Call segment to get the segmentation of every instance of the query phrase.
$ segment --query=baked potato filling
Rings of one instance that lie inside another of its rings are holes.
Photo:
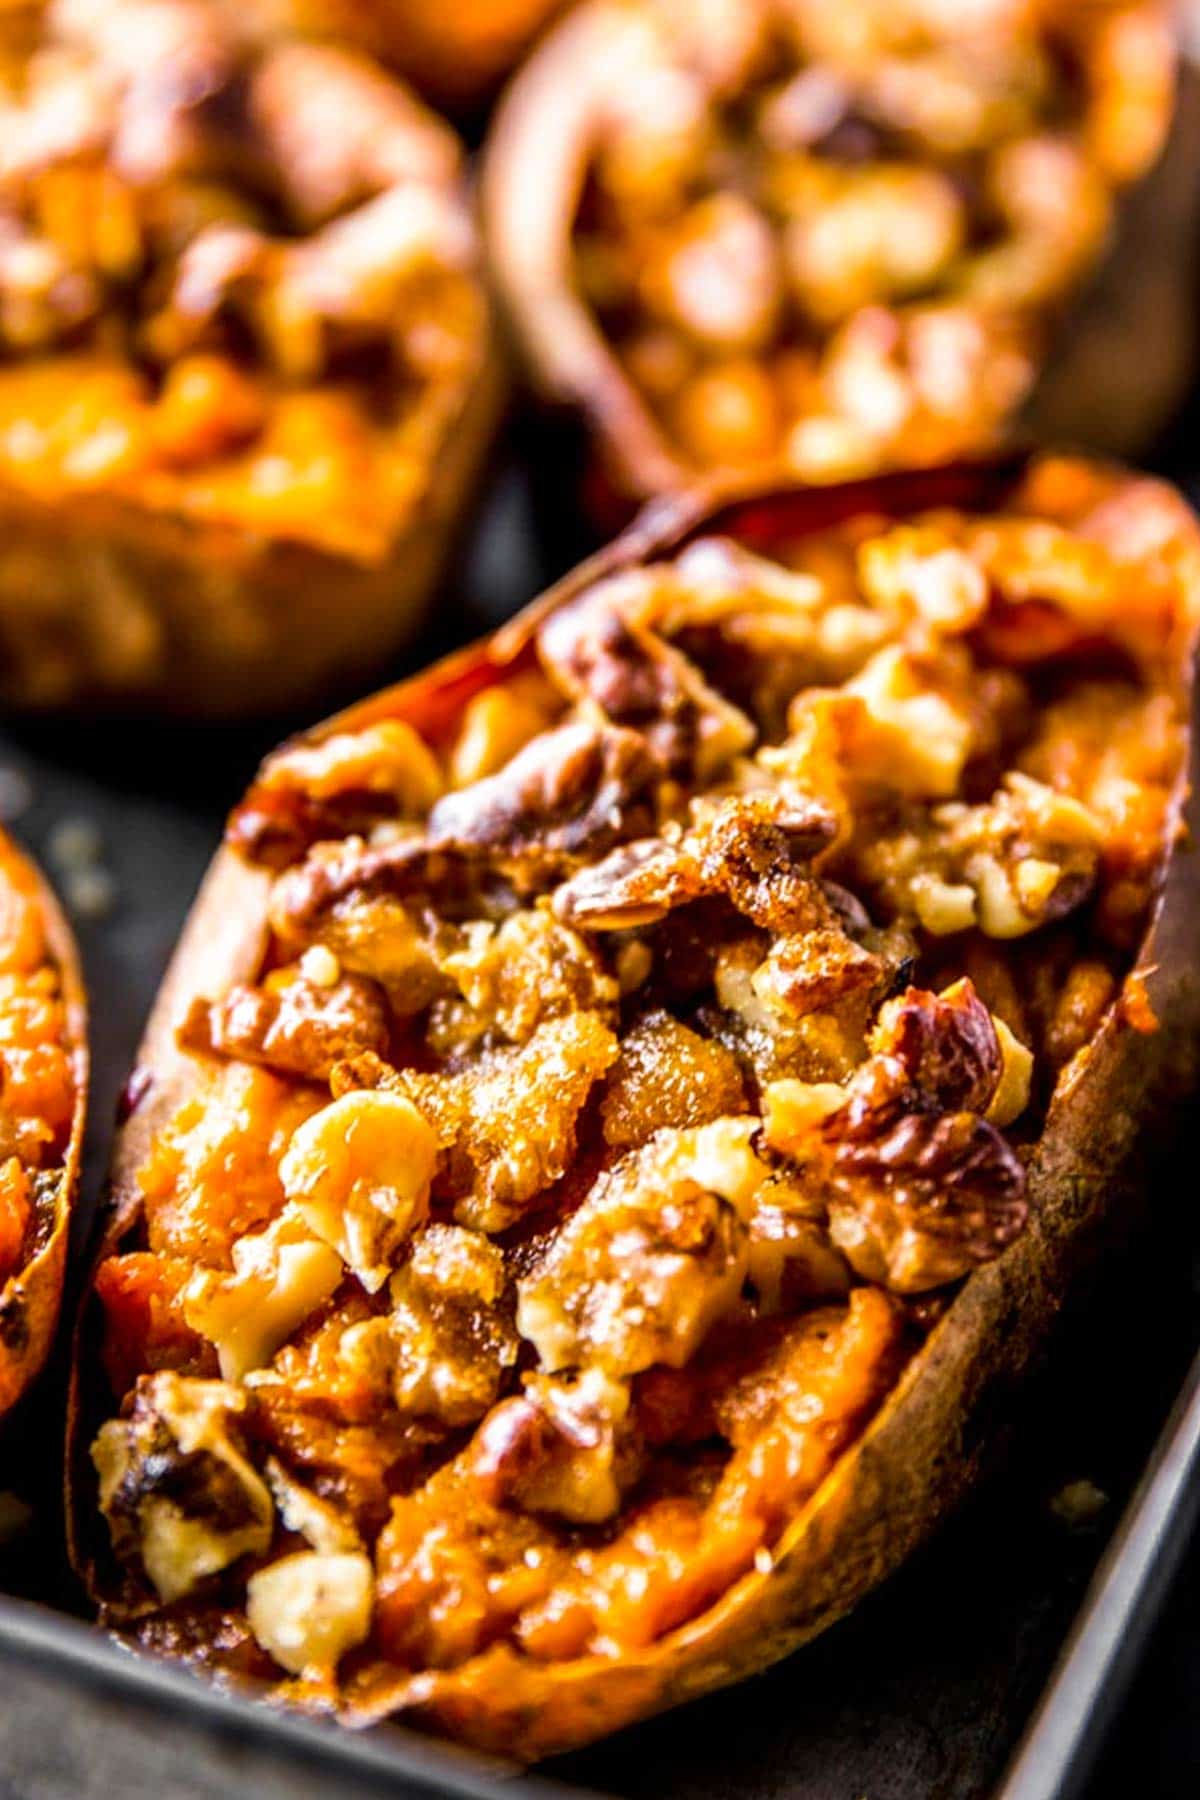
[[[373,64],[330,46],[239,37],[236,8],[205,0],[51,0],[6,11],[0,55],[0,479],[41,499],[102,493],[161,514],[238,528],[377,565],[422,505],[432,467],[482,361],[487,325],[462,153],[451,130]]]
[[[138,1175],[138,1232],[98,1270],[112,1413],[93,1445],[102,1506],[143,1643],[282,1681],[311,1701],[428,1703],[478,1658],[617,1658],[647,1648],[786,1556],[806,1504],[864,1431],[965,1277],[1011,1245],[1027,1222],[1026,1171],[1056,1089],[1074,1079],[1112,1008],[1154,1030],[1133,965],[1171,841],[1186,727],[1175,677],[1196,558],[1187,508],[1159,485],[1044,460],[998,512],[856,517],[786,543],[700,535],[668,559],[622,569],[544,614],[492,681],[425,737],[400,715],[303,741],[271,758],[230,824],[229,843],[270,881],[269,940],[252,979],[192,998],[177,1033],[196,1070],[193,1097],[152,1137]]]
[[[1116,192],[1153,162],[1170,112],[1172,51],[1160,8],[1121,0],[946,5],[937,0],[751,0],[611,0],[614,29],[573,236],[574,279],[621,367],[677,457],[695,468],[782,469],[805,478],[840,478],[902,461],[933,460],[988,440],[1024,399],[1044,357],[1054,312],[1096,262],[1107,239]]]
[[[56,1209],[75,1108],[76,1084],[59,973],[46,939],[41,901],[32,870],[0,832],[0,1292],[46,1244],[57,1222]]]

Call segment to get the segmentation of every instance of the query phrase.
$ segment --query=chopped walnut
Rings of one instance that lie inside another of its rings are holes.
[[[864,846],[860,859],[866,879],[876,886],[890,912],[913,918],[938,936],[977,925],[989,938],[1019,938],[1071,913],[1091,897],[1100,863],[1101,830],[1093,814],[1073,796],[1061,794],[1014,770],[990,801],[976,805],[956,801],[940,805],[925,820]]]
[[[245,1554],[264,1554],[270,1542],[274,1510],[269,1492],[240,1447],[236,1422],[245,1405],[244,1395],[226,1383],[188,1379],[166,1371],[139,1379],[130,1416],[105,1424],[92,1451],[100,1483],[100,1504],[108,1520],[118,1554],[142,1567],[163,1601],[170,1602],[190,1592],[200,1582]]]
[[[823,1183],[833,1241],[861,1276],[904,1293],[919,1293],[954,1280],[1001,1252],[1019,1233],[1026,1219],[1024,1166],[997,1130],[974,1112],[940,1110],[911,1089],[898,1088],[891,1058],[873,1057],[852,1080],[847,1104],[829,1115],[818,1128],[824,1154]]]
[[[391,1279],[391,1312],[354,1326],[343,1336],[339,1352],[342,1361],[375,1381],[381,1374],[401,1412],[437,1419],[454,1428],[482,1418],[497,1398],[506,1372],[516,1360],[517,1337],[505,1299],[506,1277],[502,1253],[484,1235],[458,1227],[431,1224],[416,1236],[409,1258]]]
[[[913,988],[883,1006],[869,1044],[874,1055],[896,1059],[907,1082],[944,1110],[986,1113],[999,1087],[1004,1062],[995,1022],[968,979],[937,995]]]
[[[362,1091],[343,1094],[298,1126],[278,1166],[285,1194],[314,1234],[332,1247],[370,1293],[382,1287],[404,1243],[425,1217],[439,1144],[434,1129],[413,1103],[402,1095],[385,1091]]]
[[[520,1284],[517,1319],[519,1331],[534,1344],[544,1367],[551,1371],[591,1362],[615,1376],[632,1374],[659,1361],[678,1367],[687,1361],[713,1322],[736,1302],[745,1270],[746,1232],[743,1216],[766,1171],[750,1145],[756,1124],[751,1120],[720,1120],[690,1131],[664,1131],[605,1175],[558,1234],[538,1270]]]
[[[640,1472],[639,1447],[631,1425],[629,1386],[593,1367],[573,1376],[530,1376],[522,1396],[507,1401],[493,1411],[477,1434],[470,1451],[472,1477],[492,1503],[503,1502],[535,1514],[548,1514],[575,1524],[601,1524],[619,1511],[623,1496]]]

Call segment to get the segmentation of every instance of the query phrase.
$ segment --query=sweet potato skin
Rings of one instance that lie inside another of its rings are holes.
[[[342,1704],[343,1722],[362,1726],[403,1715],[488,1750],[531,1762],[760,1670],[833,1623],[903,1560],[978,1477],[992,1425],[1011,1415],[1016,1385],[1041,1348],[1066,1292],[1099,1250],[1107,1231],[1134,1212],[1144,1191],[1145,1154],[1200,1071],[1200,978],[1190,948],[1191,921],[1200,898],[1200,865],[1185,838],[1195,742],[1173,798],[1174,845],[1126,995],[1145,996],[1158,1023],[1150,1032],[1142,1006],[1119,1000],[1052,1105],[1029,1177],[1031,1225],[1000,1259],[971,1275],[866,1432],[786,1530],[769,1572],[751,1571],[703,1614],[640,1652],[555,1665],[538,1664],[501,1645],[448,1673],[369,1675]],[[893,516],[933,505],[985,508],[1002,503],[1028,465],[1016,456],[812,490],[691,496],[650,507],[626,534],[492,638],[318,726],[307,742],[386,717],[403,717],[436,742],[446,738],[471,695],[525,663],[537,623],[601,575],[675,550],[700,531],[726,531],[760,547],[868,509]],[[188,1094],[193,1068],[175,1044],[175,1025],[191,999],[243,977],[260,956],[270,876],[222,849],[210,870],[149,1022],[139,1059],[141,1099],[118,1138],[113,1168],[113,1205],[98,1254],[112,1254],[138,1223],[139,1201],[134,1176],[152,1138]],[[69,1514],[75,1565],[116,1626],[122,1621],[121,1600],[100,1538],[86,1449],[92,1423],[85,1370],[96,1359],[77,1354],[72,1400]],[[1180,646],[1179,682],[1191,698],[1194,641]],[[78,1343],[89,1344],[95,1317],[85,1301]]]
[[[5,856],[23,866],[35,895],[49,958],[58,972],[65,1022],[65,1040],[73,1076],[73,1104],[67,1143],[52,1202],[50,1230],[34,1254],[0,1287],[0,1419],[16,1405],[43,1365],[56,1331],[62,1296],[71,1221],[78,1192],[81,1155],[86,1118],[89,1067],[86,1002],[78,952],[71,929],[53,893],[33,864],[5,839]]]

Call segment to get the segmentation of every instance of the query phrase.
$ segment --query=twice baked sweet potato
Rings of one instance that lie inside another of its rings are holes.
[[[1156,0],[1042,0],[1031,6],[809,0],[592,0],[555,28],[514,82],[493,129],[485,174],[485,228],[498,286],[538,389],[579,412],[615,499],[642,499],[715,469],[829,480],[980,449],[1010,420],[1035,383],[1063,307],[1103,254],[1118,193],[1156,160],[1170,124],[1175,62],[1167,15]]]
[[[215,715],[275,709],[369,669],[410,631],[439,571],[498,408],[499,376],[462,151],[450,130],[375,64],[330,46],[241,36],[234,9],[210,0],[55,0],[5,16],[4,103],[0,113],[0,691],[4,703],[47,707],[97,700]]]
[[[51,1341],[60,1308],[72,1209],[77,1192],[88,1083],[87,1021],[83,988],[74,939],[54,897],[30,860],[0,831],[0,1417],[9,1412],[41,1368]]]
[[[114,1164],[113,1203],[84,1312],[73,1412],[73,1553],[106,1622],[141,1646],[267,1683],[278,1697],[364,1724],[399,1715],[524,1759],[575,1744],[769,1663],[843,1613],[911,1548],[973,1479],[988,1430],[1107,1217],[1139,1194],[1139,1153],[1195,1067],[1200,983],[1191,948],[1198,864],[1183,848],[1193,653],[1200,614],[1200,533],[1185,503],[1164,484],[1077,461],[1011,459],[826,487],[664,503],[496,637],[338,716],[269,759],[230,824],[151,1018]]]

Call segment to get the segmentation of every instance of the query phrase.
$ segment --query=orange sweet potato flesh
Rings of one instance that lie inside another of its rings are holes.
[[[777,1360],[713,1391],[721,1431],[734,1449],[709,1497],[702,1537],[685,1494],[663,1494],[639,1513],[635,1539],[596,1553],[586,1592],[564,1583],[551,1610],[529,1605],[529,1584],[545,1539],[520,1504],[522,1401],[498,1406],[477,1438],[469,1468],[455,1455],[409,1494],[395,1470],[392,1505],[356,1452],[353,1426],[329,1453],[363,1515],[382,1521],[374,1644],[336,1679],[277,1687],[282,1698],[330,1706],[352,1726],[399,1718],[521,1760],[536,1760],[763,1668],[840,1618],[926,1536],[978,1476],[988,1442],[1067,1294],[1115,1222],[1144,1204],[1146,1155],[1197,1074],[1200,990],[1190,939],[1200,875],[1184,844],[1192,749],[1169,794],[1148,918],[1115,991],[1084,961],[1060,1026],[1069,1073],[1058,1081],[1027,1159],[1028,1222],[1006,1249],[950,1287],[915,1341],[895,1300],[872,1285],[852,1285],[850,1302],[801,1313],[802,1331],[781,1340]],[[594,583],[718,535],[765,554],[847,521],[987,513],[1046,491],[1109,503],[1126,522],[1165,507],[1180,610],[1160,679],[1173,704],[1191,718],[1200,536],[1178,499],[1160,487],[1091,464],[1012,457],[808,490],[697,494],[653,508],[619,540],[494,637],[324,723],[294,748],[401,719],[448,755],[468,701],[529,671],[535,634]],[[212,1374],[211,1347],[178,1328],[170,1271],[141,1269],[149,1185],[182,1107],[204,1102],[199,1062],[176,1034],[195,1002],[256,978],[267,942],[272,869],[224,848],[213,863],[157,1002],[139,1055],[138,1102],[116,1142],[112,1208],[98,1253],[102,1285],[126,1284],[117,1310],[132,1330],[106,1339],[114,1386],[125,1387],[132,1366]],[[87,1448],[113,1397],[95,1354],[102,1315],[94,1292],[80,1313],[68,1476],[73,1560],[110,1625],[149,1646],[252,1678],[279,1681],[236,1610],[223,1601],[165,1608],[112,1559]],[[826,1426],[820,1437],[775,1436],[761,1409],[761,1385],[792,1380],[819,1399]],[[708,1404],[660,1366],[646,1418],[679,1443],[704,1440],[703,1420],[690,1436],[679,1408]],[[715,1107],[738,1110],[737,1084],[719,1057],[680,1045],[672,1053],[697,1057],[697,1093],[711,1087]],[[230,1152],[246,1160],[236,1191],[252,1196],[257,1142],[242,1132]],[[262,835],[267,781],[241,811]],[[313,1339],[305,1380],[335,1380]],[[597,1647],[587,1613],[604,1596],[606,1640]],[[993,1007],[1006,1010],[999,976],[978,968]],[[470,1545],[480,1530],[500,1563],[481,1564]],[[494,1625],[522,1613],[522,1642]],[[618,1136],[632,1114],[615,1101],[609,1115]],[[279,1115],[262,1105],[257,1115],[265,1132]],[[1077,1017],[1086,1042],[1068,1042]]]
[[[54,897],[33,865],[5,834],[0,837],[0,1049],[5,1071],[3,1098],[5,1157],[0,1172],[0,1416],[15,1405],[43,1365],[53,1337],[61,1300],[72,1211],[77,1193],[88,1084],[87,1022],[83,986],[74,939]]]

